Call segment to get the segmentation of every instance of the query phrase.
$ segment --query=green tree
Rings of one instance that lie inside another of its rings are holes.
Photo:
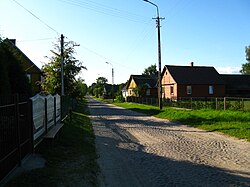
[[[146,96],[146,92],[148,88],[149,87],[145,84],[141,84],[143,85],[138,86],[132,90],[134,93],[136,97],[142,97]]]
[[[74,90],[72,97],[73,96],[74,98],[83,99],[86,94],[88,89],[86,84],[85,83],[83,79],[79,78],[75,81],[74,87],[73,91]]]
[[[75,53],[75,49],[76,43],[72,41],[69,41],[64,43],[64,52],[63,50],[64,58],[64,85],[65,95],[74,96],[77,91],[76,83],[76,79],[75,77],[79,74],[82,69],[86,69],[86,67],[82,65],[82,62],[81,62],[74,57]],[[42,67],[42,69],[44,73],[44,81],[40,83],[44,91],[44,93],[48,94],[52,94],[61,93],[61,62],[60,47],[58,44],[54,44],[54,50],[51,50],[51,51],[53,55],[49,58],[49,62]]]
[[[248,75],[250,75],[250,45],[248,46],[246,46],[245,51],[246,55],[246,59],[247,63],[243,64],[242,65],[242,70],[241,68],[240,73]]]
[[[152,65],[147,68],[145,68],[142,74],[143,75],[149,75],[150,76],[157,75],[157,73],[156,64],[155,64],[153,65]]]

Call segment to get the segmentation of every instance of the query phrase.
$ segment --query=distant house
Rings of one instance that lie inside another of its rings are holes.
[[[128,96],[132,96],[139,97],[143,96],[144,97],[157,97],[157,77],[153,76],[143,75],[131,75],[127,84],[126,88],[128,92]]]
[[[128,96],[128,91],[125,85],[122,89],[122,94],[123,98],[129,97]]]
[[[16,56],[20,58],[17,59],[20,59],[20,63],[28,78],[31,84],[31,88],[34,95],[35,94],[41,92],[41,86],[37,83],[40,82],[42,79],[42,71],[26,56],[16,45],[16,40],[14,39],[4,39],[9,43],[12,48],[13,49],[11,49]]]
[[[103,93],[103,97],[106,98],[112,98],[112,88],[113,86],[113,88],[114,97],[119,90],[119,85],[114,85],[112,86],[112,84],[105,84],[104,86]]]
[[[245,97],[249,98],[250,96],[250,75],[225,74],[221,74],[221,76],[225,83],[225,96],[228,97]]]
[[[190,66],[178,66],[166,65],[162,72],[162,86],[163,92],[162,98],[174,99],[190,97],[225,97],[225,84],[223,79],[220,75],[215,69],[214,67],[198,66],[194,66],[192,62]]]

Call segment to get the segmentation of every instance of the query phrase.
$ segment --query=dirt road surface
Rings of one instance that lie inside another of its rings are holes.
[[[96,137],[96,146],[99,157],[98,161],[101,169],[100,186],[117,187],[142,187],[177,186],[250,186],[250,143],[245,141],[226,136],[219,133],[209,132],[159,119],[107,104],[88,98],[90,113]]]

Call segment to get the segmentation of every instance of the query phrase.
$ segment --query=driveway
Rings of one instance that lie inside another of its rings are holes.
[[[100,186],[129,187],[188,186],[250,186],[250,143],[220,134],[220,133],[209,132],[191,127],[174,123],[118,107],[88,98],[88,102],[92,121],[96,137],[96,146],[99,157],[98,162],[101,169]]]

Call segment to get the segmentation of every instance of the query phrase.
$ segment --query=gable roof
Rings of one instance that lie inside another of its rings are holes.
[[[6,38],[5,41],[7,41],[13,49],[14,49],[28,61],[31,65],[27,70],[23,70],[26,72],[29,68],[34,67],[38,72],[42,73],[42,70],[35,65],[37,64],[35,64],[21,51],[15,44],[15,39],[10,39]]]
[[[177,84],[224,84],[224,82],[222,78],[219,74],[215,69],[214,67],[200,66],[181,66],[165,65],[163,70],[162,75],[168,70],[171,75]]]
[[[128,87],[131,81],[134,80],[137,86],[140,86],[144,84],[148,85],[151,88],[155,88],[157,85],[157,78],[156,76],[140,75],[131,75],[127,85],[127,90],[128,88]]]
[[[104,88],[106,91],[107,92],[111,92],[112,88],[112,84],[106,84],[105,83]],[[119,91],[119,85],[115,85],[114,83],[113,88],[113,90],[115,93]]]

